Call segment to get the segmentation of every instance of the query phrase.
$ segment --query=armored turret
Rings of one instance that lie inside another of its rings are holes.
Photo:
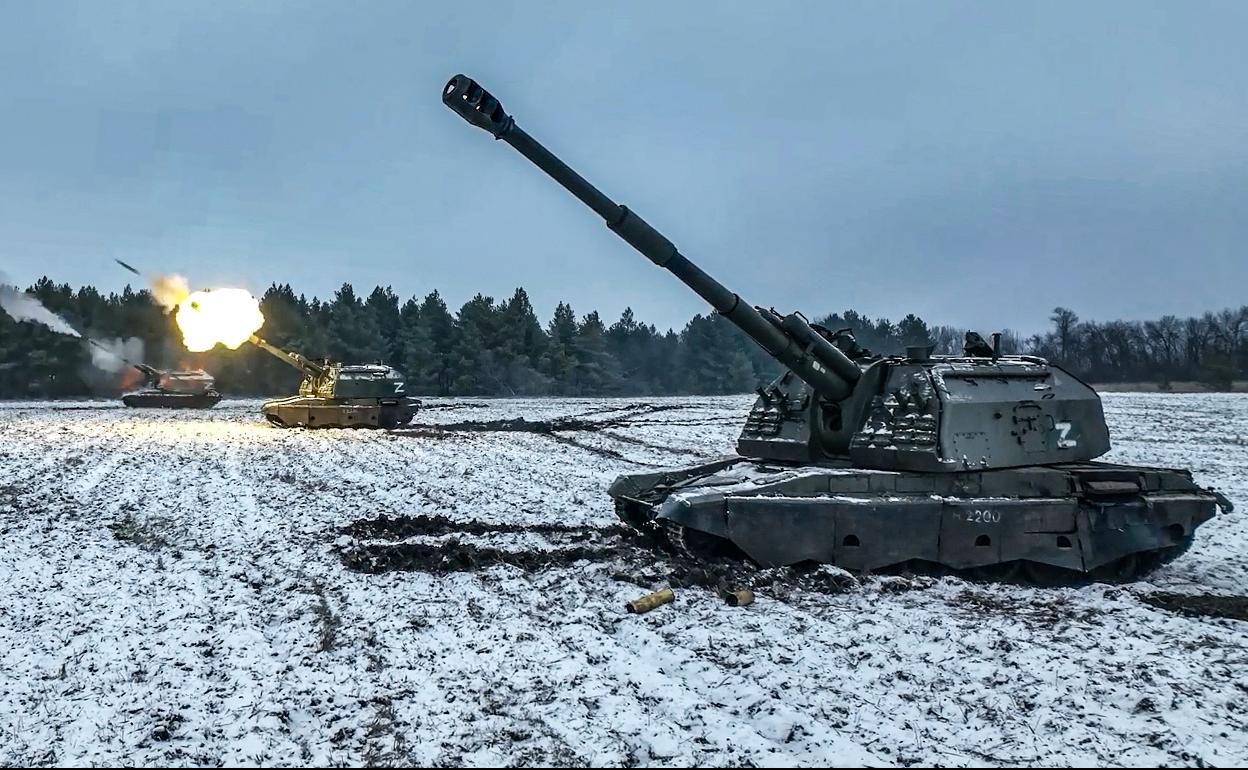
[[[916,471],[960,471],[1091,460],[1109,451],[1109,439],[1099,398],[1092,389],[1061,368],[1034,357],[930,357],[930,351],[915,347],[909,355],[852,359],[841,350],[834,335],[809,323],[800,312],[786,314],[749,304],[679,252],[673,243],[625,206],[617,204],[524,132],[496,99],[473,81],[461,75],[449,81],[442,101],[470,122],[511,145],[604,219],[609,228],[654,263],[684,283],[788,370],[777,380],[761,390],[737,444],[741,455],[762,459],[818,463],[843,459],[865,468]]]
[[[1193,484],[1189,472],[1090,462],[1109,450],[1109,438],[1099,395],[1071,373],[1038,357],[999,355],[999,348],[970,343],[961,356],[933,356],[929,347],[913,347],[903,356],[870,356],[847,337],[810,324],[804,316],[750,305],[697,266],[635,212],[613,201],[521,129],[496,98],[468,77],[457,75],[443,88],[442,101],[458,115],[513,147],[601,217],[611,231],[695,292],[787,369],[759,392],[737,443],[739,456],[696,467],[619,477],[609,490],[621,518],[636,527],[664,534],[674,549],[691,558],[731,549],[767,566],[818,560],[865,571],[937,565],[995,579],[1130,578],[1183,551],[1195,527],[1230,502]]]

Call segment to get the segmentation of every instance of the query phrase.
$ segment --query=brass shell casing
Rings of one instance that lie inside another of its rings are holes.
[[[674,593],[671,588],[666,588],[659,591],[651,593],[630,602],[625,605],[626,610],[632,614],[643,614],[674,600]]]

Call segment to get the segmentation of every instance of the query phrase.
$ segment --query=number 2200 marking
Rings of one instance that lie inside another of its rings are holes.
[[[996,524],[1000,522],[1001,518],[1001,511],[990,509],[972,509],[963,512],[962,517],[966,522],[971,523]]]

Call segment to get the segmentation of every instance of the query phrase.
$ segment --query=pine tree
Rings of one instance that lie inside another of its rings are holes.
[[[456,375],[453,391],[458,394],[481,395],[498,395],[505,392],[499,364],[491,344],[497,344],[499,323],[498,312],[491,297],[478,294],[462,306],[457,316]]]
[[[607,351],[618,363],[622,389],[630,393],[645,393],[652,387],[647,370],[647,360],[654,352],[653,329],[637,323],[631,307],[626,307],[621,316],[606,332],[605,337]]]
[[[926,346],[932,344],[931,335],[926,323],[914,314],[908,314],[897,326],[897,332],[900,346],[904,348],[915,346]]]
[[[363,303],[358,297],[349,283],[344,283],[336,293],[333,302],[329,304],[329,358],[348,363],[371,363],[385,358],[386,352],[380,329],[373,314],[366,311]]]
[[[543,371],[552,381],[556,393],[569,394],[574,388],[574,371],[576,363],[575,344],[577,333],[577,325],[574,312],[569,304],[560,301],[547,328],[549,343],[543,362]]]
[[[434,365],[436,359],[430,327],[421,316],[420,305],[412,298],[403,307],[401,312],[398,344],[403,352],[403,358],[396,363],[406,375],[408,392],[412,394],[439,394],[440,392]]]
[[[425,297],[420,306],[419,321],[422,332],[429,340],[429,357],[422,365],[420,371],[420,379],[431,386],[435,394],[444,396],[451,394],[452,385],[456,377],[454,362],[456,339],[455,323],[439,293],[436,289]]]
[[[364,304],[365,311],[370,314],[381,336],[381,346],[384,352],[383,357],[387,362],[399,362],[403,357],[403,351],[399,344],[400,311],[398,298],[390,286],[383,288],[379,286],[373,290]]]
[[[218,389],[224,392],[270,396],[294,394],[303,376],[298,370],[278,360],[259,348],[246,344],[233,351],[218,347],[203,354],[188,354],[180,343],[180,335],[175,333],[175,351],[171,356],[177,359],[179,368],[204,368],[216,377]],[[314,357],[321,354],[309,351],[306,340],[308,322],[305,303],[288,284],[272,284],[260,299],[260,307],[266,321],[256,334],[277,346]],[[168,320],[172,324],[175,317],[170,313]]]
[[[549,390],[552,381],[539,370],[547,349],[547,338],[533,309],[527,293],[523,288],[518,287],[501,311],[501,321],[498,331],[500,335],[496,353],[500,363],[504,368],[504,380],[507,392],[514,393],[541,394]]]
[[[577,395],[611,395],[618,391],[620,380],[617,361],[607,352],[605,329],[597,312],[594,311],[585,316],[577,328],[573,343],[574,359],[572,376],[573,392]]]

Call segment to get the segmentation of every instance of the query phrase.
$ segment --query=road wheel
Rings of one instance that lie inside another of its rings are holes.
[[[741,560],[743,556],[732,543],[720,537],[686,527],[667,520],[660,520],[659,523],[672,549],[676,555],[695,563],[709,563],[728,558],[735,560]]]
[[[1138,554],[1131,553],[1098,568],[1092,572],[1092,577],[1096,582],[1111,583],[1121,583],[1130,582],[1136,579],[1140,573],[1141,560]]]

